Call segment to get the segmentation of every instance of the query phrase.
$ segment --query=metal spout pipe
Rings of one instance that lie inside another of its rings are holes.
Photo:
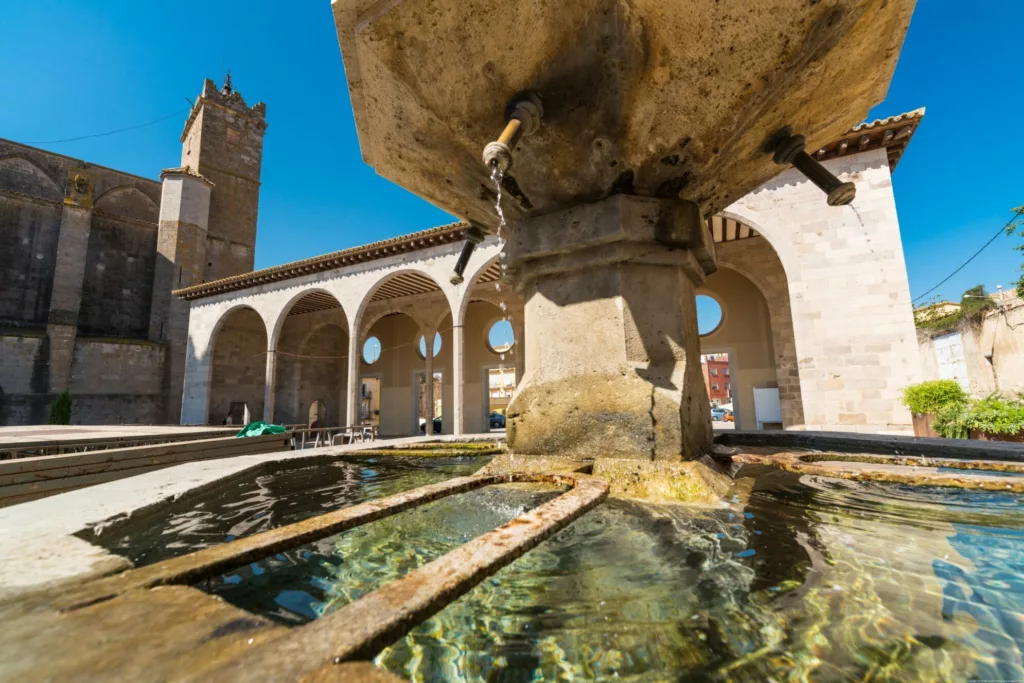
[[[526,91],[514,97],[509,103],[505,110],[506,125],[498,139],[486,145],[483,152],[484,165],[490,170],[498,168],[505,173],[512,165],[513,160],[512,152],[522,137],[532,135],[540,126],[543,115],[543,107],[539,96],[531,91]]]
[[[827,194],[827,203],[831,206],[839,206],[850,204],[856,196],[856,188],[854,183],[841,181],[805,151],[805,138],[801,135],[794,135],[787,126],[776,137],[777,141],[766,151],[773,152],[773,161],[779,165],[792,165],[813,183]]]
[[[483,231],[476,226],[472,226],[465,231],[466,240],[457,262],[454,268],[454,272],[450,278],[450,282],[455,285],[460,284],[464,281],[464,271],[477,244],[483,241],[484,237]]]

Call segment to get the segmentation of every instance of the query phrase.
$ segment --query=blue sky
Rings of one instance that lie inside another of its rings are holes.
[[[247,101],[267,101],[269,126],[265,146],[256,267],[265,267],[449,222],[448,215],[378,176],[361,161],[328,0],[283,3],[270,0],[181,2],[4,0],[5,39],[0,45],[0,136],[23,142],[52,141],[137,125],[186,109],[208,75],[220,82],[227,67]],[[1018,27],[1024,24],[1024,3],[1011,0],[988,0],[965,10],[958,0],[920,0],[887,100],[870,113],[873,119],[927,106],[928,113],[893,176],[913,297],[919,296],[956,268],[1009,218],[1011,206],[1024,204],[1024,141],[1017,99],[1024,86]],[[184,111],[161,123],[109,137],[37,146],[149,177],[179,162]],[[1016,278],[1022,255],[1011,250],[1013,238],[1001,238],[937,293],[952,299],[974,284],[1007,285]]]

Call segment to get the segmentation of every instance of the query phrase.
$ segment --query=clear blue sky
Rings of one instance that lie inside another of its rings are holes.
[[[144,123],[186,108],[207,76],[220,82],[227,67],[248,102],[266,101],[270,126],[266,136],[256,266],[265,267],[449,222],[452,217],[379,177],[361,161],[328,0],[208,0],[178,3],[113,0],[89,3],[67,0],[3,0],[5,39],[0,46],[0,136],[23,142],[63,139]],[[1024,87],[1019,31],[1024,22],[1024,3],[1014,0],[986,0],[968,8],[954,0],[920,0],[887,100],[870,114],[873,119],[927,106],[928,114],[893,176],[912,291],[915,298],[943,278],[981,245],[1009,218],[1011,206],[1024,204],[1024,138],[1018,98]],[[164,122],[110,137],[37,146],[153,178],[179,161],[184,112]],[[1002,238],[938,293],[952,299],[974,284],[1010,284],[1024,255],[1011,251],[1012,239]]]

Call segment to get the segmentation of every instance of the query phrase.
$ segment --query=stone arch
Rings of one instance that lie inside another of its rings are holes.
[[[307,287],[298,292],[279,309],[272,327],[271,348],[273,352],[273,364],[270,370],[274,385],[268,395],[271,399],[268,412],[274,421],[287,424],[305,423],[308,405],[316,400],[323,401],[327,408],[328,425],[340,425],[346,421],[349,336],[349,322],[341,303],[331,291],[317,287]]]
[[[376,295],[390,282],[398,281],[407,276],[420,279],[424,278],[432,283],[434,288],[429,292],[438,291],[445,303],[445,307],[450,310],[451,306],[445,289],[432,274],[425,270],[413,267],[405,267],[384,274],[370,285],[363,296],[353,318],[355,322],[352,328],[358,331],[360,340],[376,322],[385,316],[397,312],[411,316],[423,329],[436,328],[447,311],[431,312],[406,300],[390,306],[382,306],[380,310],[367,314],[368,309],[375,300]],[[417,294],[414,287],[410,286],[411,295]],[[400,287],[393,290],[399,292]]]
[[[728,242],[726,246],[718,249],[719,266],[736,272],[752,284],[761,294],[767,304],[784,427],[788,428],[803,424],[805,416],[800,380],[798,355],[788,277],[783,261],[768,238],[751,238]],[[771,258],[765,258],[764,247],[772,251]],[[752,228],[759,231],[759,227],[747,224]],[[744,253],[750,257],[744,260]]]
[[[0,157],[0,186],[11,191],[30,195],[39,196],[56,201],[62,201],[65,193],[61,185],[45,170],[26,156],[15,154]]]
[[[263,415],[269,330],[263,316],[249,304],[240,304],[229,308],[219,316],[210,336],[209,349],[209,391],[206,413],[208,423],[219,424],[232,410],[236,404],[244,404],[248,407],[251,419],[261,419]]]
[[[108,189],[95,199],[93,205],[95,209],[111,214],[148,222],[156,223],[159,218],[159,204],[137,186],[130,184],[125,184]]]
[[[744,224],[754,230],[765,239],[775,252],[782,264],[787,274],[795,273],[799,263],[799,259],[789,241],[784,238],[779,227],[772,222],[763,219],[758,211],[754,210],[743,204],[742,200],[733,204],[716,214],[724,218],[728,218]]]
[[[317,296],[331,299],[338,305],[330,307],[339,309],[345,320],[345,330],[348,331],[348,318],[344,306],[334,293],[325,288],[319,287],[307,287],[299,290],[280,307],[273,315],[273,322],[269,324],[271,348],[275,348],[285,321],[297,304],[304,299]],[[327,308],[315,308],[314,310],[331,310]]]

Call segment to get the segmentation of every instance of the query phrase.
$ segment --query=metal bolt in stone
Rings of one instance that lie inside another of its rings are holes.
[[[856,188],[854,183],[841,181],[805,151],[805,138],[801,135],[794,135],[788,126],[777,133],[766,147],[766,151],[773,154],[773,161],[779,165],[792,165],[827,194],[827,203],[831,206],[839,206],[850,204],[856,196]]]
[[[466,241],[454,268],[454,272],[450,278],[452,284],[461,284],[464,280],[464,271],[475,248],[482,241],[484,237],[483,231],[477,226],[472,226],[465,231]]]
[[[499,168],[504,172],[510,168],[513,160],[512,151],[522,137],[531,135],[539,128],[543,114],[543,107],[540,97],[532,91],[526,91],[515,96],[508,104],[505,111],[506,125],[498,139],[486,145],[483,152],[483,162],[488,169]]]

